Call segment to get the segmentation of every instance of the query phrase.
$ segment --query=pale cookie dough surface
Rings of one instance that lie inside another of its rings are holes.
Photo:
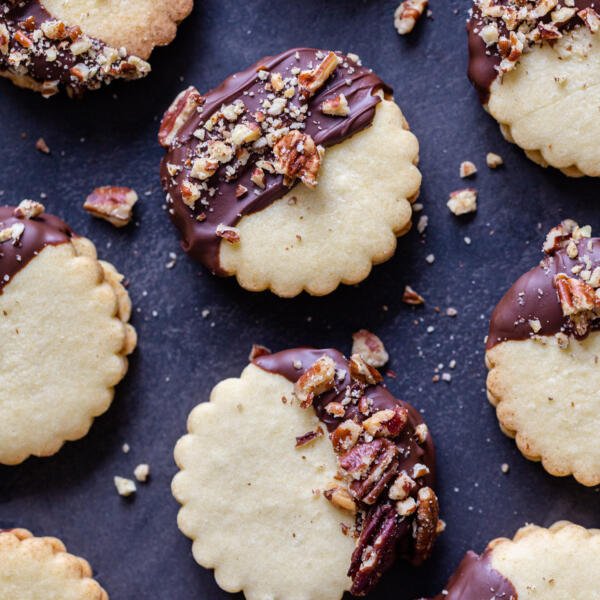
[[[522,56],[514,70],[495,80],[491,87],[487,109],[500,124],[505,137],[525,150],[528,157],[542,166],[553,166],[572,176],[600,176],[600,146],[597,141],[600,136],[600,122],[598,118],[600,107],[600,35],[591,33],[587,28],[582,27],[565,33],[563,38],[553,45],[546,44],[534,47]]]
[[[27,530],[18,529],[0,533],[0,600],[108,600],[108,595],[92,577],[92,571],[89,564],[83,559],[68,554],[62,542],[54,538],[35,538]]]
[[[113,398],[114,387],[124,376],[127,370],[127,355],[134,349],[136,342],[135,330],[127,324],[131,310],[129,296],[121,284],[122,278],[111,265],[98,261],[93,244],[84,238],[74,238],[71,243],[49,246],[16,274],[0,295],[0,335],[4,348],[0,356],[0,464],[18,464],[31,455],[48,456],[58,451],[64,442],[81,438],[88,432],[94,418],[107,410]]]
[[[350,587],[351,581],[346,575],[355,543],[353,538],[342,533],[341,522],[353,527],[354,517],[333,507],[321,494],[315,495],[312,490],[322,490],[336,472],[335,455],[327,435],[300,449],[295,448],[295,438],[318,427],[319,422],[314,412],[281,401],[283,396],[291,399],[293,385],[283,377],[265,372],[251,364],[244,371],[240,379],[227,379],[214,387],[210,402],[197,406],[190,415],[188,423],[189,434],[180,439],[175,449],[175,459],[181,471],[174,479],[172,487],[174,495],[183,506],[179,512],[178,523],[182,532],[193,540],[193,554],[199,565],[214,569],[217,582],[227,592],[243,591],[248,600],[338,600]]]
[[[126,47],[128,52],[143,58],[148,58],[154,47],[167,44],[174,39],[178,23],[184,19],[192,10],[194,0],[42,0],[42,4],[51,15],[73,26],[77,25],[87,34],[117,48]]]
[[[488,398],[497,408],[497,415],[504,433],[515,438],[519,449],[530,460],[541,460],[545,469],[554,476],[573,475],[581,484],[593,486],[600,484],[600,365],[600,333],[594,331],[584,340],[571,339],[567,349],[559,348],[554,337],[502,342],[487,352],[486,359],[490,372],[487,380]]]
[[[492,554],[492,566],[512,583],[518,594],[519,600],[600,600],[600,531],[587,529],[567,522],[558,522],[549,529],[530,525],[519,530],[513,540],[503,539],[494,540],[490,545],[493,549]]]
[[[396,236],[405,234],[411,227],[411,203],[418,193],[422,177],[417,167],[419,148],[417,139],[411,132],[398,106],[392,101],[385,100],[378,105],[372,126],[345,141],[326,150],[315,191],[298,184],[285,196],[259,212],[243,217],[236,226],[240,229],[241,243],[234,246],[223,242],[220,248],[220,264],[228,273],[235,274],[241,286],[254,292],[269,288],[279,296],[292,297],[305,290],[314,295],[322,295],[332,292],[340,283],[355,284],[367,277],[373,265],[383,262],[392,256],[396,247]]]

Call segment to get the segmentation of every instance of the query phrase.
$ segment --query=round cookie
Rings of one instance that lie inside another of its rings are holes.
[[[568,598],[574,600],[600,600],[600,530],[589,530],[569,522],[564,521],[556,523],[548,529],[532,525],[521,528],[512,540],[501,538],[492,540],[481,557],[471,551],[467,554],[444,590],[435,600],[518,600],[564,600]]]
[[[40,92],[47,97],[56,93],[63,87],[71,96],[79,96],[87,89],[95,89],[115,79],[137,79],[150,73],[150,65],[146,62],[155,46],[168,44],[175,37],[177,26],[192,10],[193,0],[73,0],[0,0],[0,74],[12,80],[16,85]]]
[[[240,286],[252,291],[270,290],[282,297],[293,297],[304,290],[314,295],[327,295],[341,283],[354,284],[366,279],[373,265],[389,259],[396,249],[396,237],[405,234],[411,227],[411,203],[418,195],[422,175],[417,170],[419,145],[385,83],[371,71],[362,66],[357,56],[299,47],[261,60],[246,70],[230,77],[218,87],[202,96],[194,87],[182,92],[164,116],[159,138],[167,152],[160,171],[172,220],[181,232],[183,249],[217,275],[236,276]]]
[[[597,107],[600,102],[600,38],[597,34],[600,25],[599,6],[591,0],[524,2],[509,0],[493,5],[487,0],[475,0],[468,26],[469,38],[469,77],[479,92],[484,107],[497,120],[506,139],[524,149],[528,157],[542,166],[554,166],[570,176],[600,176],[600,150],[596,142],[600,129],[596,117]]]
[[[338,600],[346,590],[361,597],[371,591],[398,556],[418,565],[428,557],[441,526],[433,485],[435,468],[434,449],[429,431],[415,408],[393,397],[381,383],[381,375],[355,354],[348,360],[337,351],[302,348],[256,357],[238,379],[227,379],[215,386],[209,402],[198,405],[189,416],[187,433],[175,447],[175,459],[181,471],[173,478],[172,493],[182,505],[177,521],[182,532],[193,540],[193,556],[200,565],[214,570],[218,585],[228,592],[243,591],[247,599],[284,598],[291,600]]]
[[[67,553],[66,548],[59,539],[48,537],[39,538],[33,536],[29,531],[22,529],[0,530],[0,600],[108,600],[108,595],[92,577],[92,571],[87,561]]]
[[[105,412],[111,404],[115,387],[127,372],[127,356],[136,346],[135,330],[128,324],[131,308],[129,297],[121,282],[123,278],[110,264],[98,260],[93,243],[75,234],[58,218],[44,213],[41,205],[26,200],[18,207],[0,207],[0,335],[4,343],[0,359],[0,463],[11,465],[20,463],[31,455],[48,456],[57,452],[65,441],[77,440],[87,434],[94,418]]]
[[[514,437],[520,450],[528,459],[541,462],[547,471],[556,476],[573,475],[577,481],[590,487],[600,484],[600,450],[597,441],[600,431],[600,320],[600,238],[591,238],[590,227],[579,228],[573,221],[566,221],[551,231],[544,245],[546,256],[541,263],[519,279],[504,296],[492,314],[486,350],[486,364],[490,370],[487,381],[488,398],[495,405],[502,430],[508,435]]]

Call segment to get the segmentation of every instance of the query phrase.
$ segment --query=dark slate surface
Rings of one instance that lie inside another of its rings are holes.
[[[572,179],[537,167],[502,139],[496,125],[485,115],[467,81],[464,24],[468,0],[432,0],[434,18],[422,22],[410,38],[398,37],[391,21],[397,0],[254,1],[204,0],[181,28],[176,42],[153,56],[154,75],[139,83],[117,85],[76,102],[61,97],[47,101],[2,81],[0,108],[0,200],[11,203],[45,194],[47,207],[97,243],[101,256],[115,263],[129,278],[140,344],[110,412],[98,420],[85,440],[67,445],[56,457],[0,470],[0,527],[21,526],[62,538],[73,552],[87,557],[113,599],[224,599],[211,574],[193,563],[189,541],[176,530],[177,506],[168,489],[175,469],[171,449],[185,429],[186,416],[195,404],[206,400],[214,383],[241,372],[253,341],[278,349],[304,344],[336,347],[349,352],[351,333],[362,326],[379,333],[387,345],[397,377],[389,382],[391,390],[422,409],[436,438],[439,455],[439,493],[448,526],[430,563],[416,572],[400,566],[385,579],[376,597],[400,600],[438,591],[467,549],[481,550],[492,537],[511,534],[527,521],[546,525],[569,518],[587,526],[598,526],[598,491],[547,475],[539,465],[523,460],[512,442],[501,433],[484,391],[483,341],[489,312],[514,279],[538,260],[543,232],[566,216],[598,226],[594,213],[598,182]],[[310,45],[356,52],[396,89],[396,97],[422,144],[423,202],[431,223],[424,237],[414,232],[400,240],[397,255],[360,286],[342,289],[327,298],[284,301],[267,294],[253,295],[239,290],[234,281],[214,279],[182,255],[174,230],[165,215],[157,168],[162,153],[155,140],[159,118],[177,92],[190,82],[205,90],[261,56],[297,45]],[[124,184],[139,190],[136,225],[121,232],[87,216],[80,207],[85,196],[95,185]],[[465,184],[458,177],[458,165],[464,159],[474,160],[481,169],[474,183],[480,191],[480,208],[475,217],[458,220],[444,207],[448,192]],[[113,475],[129,476],[139,462],[150,462],[153,476],[132,501],[125,501],[114,492]],[[427,307],[415,309],[401,303],[402,289],[408,282],[427,297]],[[431,383],[436,366],[457,360],[451,383]],[[491,173],[483,162],[487,151],[499,151],[507,167]],[[36,138],[44,136],[53,153],[44,157],[33,148]],[[456,306],[460,315],[453,320],[434,312],[434,307]],[[179,256],[174,270],[165,269],[171,251]],[[437,258],[431,267],[424,259],[431,252]],[[127,456],[120,449],[125,441],[132,446]],[[503,462],[510,464],[509,475],[500,473]]]

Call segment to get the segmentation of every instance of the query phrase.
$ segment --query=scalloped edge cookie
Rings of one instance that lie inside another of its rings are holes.
[[[65,545],[57,538],[49,537],[36,537],[24,528],[0,531],[0,598],[8,600],[71,600],[109,600],[108,594],[93,577],[92,569],[86,560],[67,553]]]

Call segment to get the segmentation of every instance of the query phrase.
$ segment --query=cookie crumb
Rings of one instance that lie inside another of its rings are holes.
[[[459,174],[461,178],[467,178],[471,177],[477,173],[477,167],[473,162],[469,161],[463,161],[460,165]]]
[[[477,210],[477,190],[473,188],[465,188],[451,192],[447,205],[452,213],[457,216],[474,212]]]
[[[123,497],[128,497],[135,493],[137,490],[135,482],[129,479],[118,476],[114,476],[114,484],[116,488],[119,495]]]
[[[493,152],[489,152],[486,156],[486,162],[487,166],[491,169],[495,169],[503,165],[504,162],[501,156]]]
[[[49,147],[44,139],[44,138],[41,137],[36,141],[35,146],[36,150],[44,154],[49,155],[51,152]]]
[[[147,482],[148,478],[150,474],[150,468],[148,464],[142,463],[137,466],[134,470],[134,475],[137,481],[144,483]]]

